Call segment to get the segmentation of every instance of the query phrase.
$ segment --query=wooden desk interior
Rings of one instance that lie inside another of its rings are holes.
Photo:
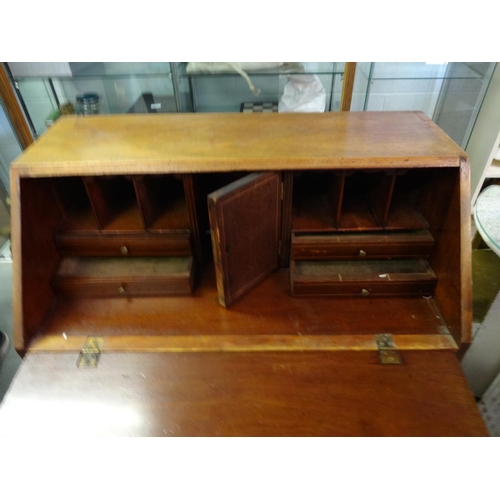
[[[197,427],[188,426],[189,410],[180,417],[181,434],[402,434],[476,434],[484,431],[463,379],[448,380],[443,367],[454,365],[454,373],[461,371],[454,353],[471,342],[471,284],[469,170],[467,155],[421,112],[263,115],[176,115],[63,117],[12,165],[11,176],[15,347],[28,354],[27,377],[37,362],[52,364],[59,354],[62,364],[83,348],[87,337],[99,337],[102,357],[117,365],[125,359],[146,364],[148,355],[159,372],[171,375],[201,361],[203,368],[194,377],[215,377],[232,412],[225,414],[228,424],[219,428],[206,422]],[[376,410],[378,389],[367,382],[373,376],[385,385],[397,367],[383,373],[371,365],[378,360],[376,335],[391,334],[406,366],[401,373],[424,373],[420,390],[411,376],[393,379],[403,393],[414,384],[414,404],[405,399],[396,403],[409,405],[405,424],[383,427],[382,422],[349,424],[333,410],[340,400],[329,396],[318,410],[321,418],[306,421],[297,414],[287,423],[270,409],[274,403],[287,407],[295,396],[300,399],[318,382],[327,391],[350,390],[366,401],[354,412]],[[463,426],[426,428],[415,415],[426,394],[437,402],[428,419],[448,410],[438,400],[464,412]],[[246,404],[226,398],[240,390],[264,404],[271,424],[263,429],[240,415]],[[269,395],[252,392],[253,377],[269,378]],[[287,390],[282,375],[264,371],[275,365],[291,367]],[[200,411],[214,412],[209,393],[200,394]],[[434,362],[440,375],[439,390],[428,377]],[[337,372],[348,368],[355,375],[334,383]],[[460,402],[444,390],[447,383],[456,384]],[[175,389],[166,383],[161,399]],[[159,433],[155,426],[144,432]],[[363,391],[361,379],[371,392]]]

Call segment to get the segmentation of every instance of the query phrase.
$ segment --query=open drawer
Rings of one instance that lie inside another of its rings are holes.
[[[431,296],[434,292],[437,282],[437,277],[425,259],[395,259],[393,260],[367,260],[362,262],[345,260],[331,261],[293,261],[291,268],[291,278],[292,294],[297,295],[358,295],[362,296],[375,295],[426,295]]]
[[[61,262],[52,280],[52,284],[56,292],[61,296],[88,296],[93,297],[124,296],[142,296],[184,294],[191,293],[193,285],[194,274],[192,257],[131,257],[126,259],[119,257],[66,257]]]

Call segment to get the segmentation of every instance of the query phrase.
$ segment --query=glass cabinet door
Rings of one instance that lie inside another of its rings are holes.
[[[22,150],[16,135],[9,120],[2,100],[0,98],[0,195],[3,199],[3,193],[10,193],[10,178],[9,171],[11,162],[18,156],[21,154]]]
[[[87,93],[97,94],[99,99],[99,113],[104,114],[143,113],[164,113],[177,112],[178,108],[174,90],[169,62],[152,63],[116,62],[95,62],[71,63],[11,63],[12,79],[27,109],[37,135],[41,135],[58,115],[58,110],[65,108],[68,113],[76,108],[76,96]],[[60,72],[53,68],[57,64],[65,66]]]
[[[351,110],[362,111],[421,110],[441,127],[456,143],[465,148],[493,72],[496,63],[445,62],[433,63],[424,62],[416,63],[404,63],[400,62],[386,63],[358,63]]]
[[[318,84],[327,97],[324,111],[339,111],[344,63],[334,62],[302,62],[294,63],[260,63],[241,63],[244,74],[239,73],[227,63],[172,63],[176,68],[172,70],[177,76],[181,108],[182,112],[236,112],[252,110],[276,111],[287,84],[296,77],[297,85],[301,85],[300,77],[303,81],[303,85]]]
[[[12,81],[25,108],[36,135],[40,136],[60,113],[69,112],[76,107],[76,97],[82,94],[97,94],[100,114],[141,113],[202,112],[230,112],[277,111],[280,100],[286,92],[301,94],[303,88],[312,88],[310,102],[304,97],[306,103],[314,102],[317,108],[309,111],[339,111],[344,71],[344,62],[245,63],[111,62],[63,63],[10,63]],[[316,101],[314,91],[320,96]]]

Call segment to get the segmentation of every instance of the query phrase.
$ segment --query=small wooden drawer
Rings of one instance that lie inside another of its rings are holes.
[[[103,257],[64,257],[52,280],[52,286],[58,294],[66,296],[105,297],[161,295],[178,295],[191,293],[193,286],[193,259],[189,257],[147,257],[139,258],[135,257],[127,258]]]
[[[56,235],[55,240],[60,253],[64,256],[184,256],[191,256],[190,234],[187,232],[156,235],[145,234],[141,235],[84,235],[67,233]]]
[[[437,278],[427,261],[423,259],[383,260],[351,261],[344,260],[334,261],[302,261],[292,262],[291,271],[292,295],[346,295],[350,296],[405,295],[432,295],[435,289]]]
[[[323,234],[292,234],[291,250],[292,260],[320,260],[343,259],[367,259],[420,257],[427,258],[434,244],[434,239],[428,230],[419,230],[404,232],[380,233],[375,232],[371,233]]]

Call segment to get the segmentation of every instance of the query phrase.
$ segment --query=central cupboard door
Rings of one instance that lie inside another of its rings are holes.
[[[279,264],[279,249],[281,229],[281,174],[271,172],[250,174],[208,195],[208,204],[219,301],[226,308],[276,270]]]

